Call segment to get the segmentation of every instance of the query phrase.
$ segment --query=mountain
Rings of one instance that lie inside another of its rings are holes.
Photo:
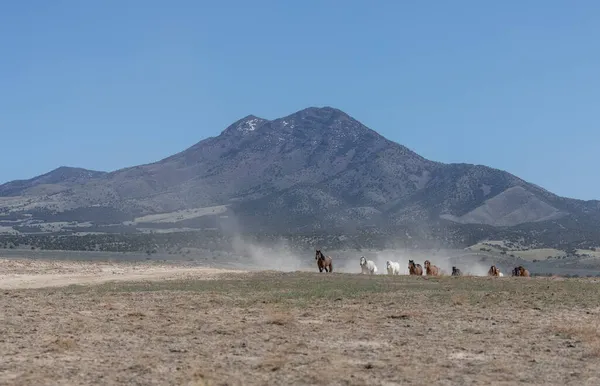
[[[26,180],[17,180],[0,185],[0,197],[16,196],[23,195],[38,195],[50,192],[63,190],[64,188],[84,183],[95,178],[101,177],[105,172],[96,171],[79,168],[61,166],[45,174]]]
[[[61,168],[32,180],[11,182],[0,186],[0,227],[3,216],[19,223],[12,227],[25,232],[34,224],[53,222],[86,222],[109,229],[208,228],[247,229],[276,232],[355,230],[360,228],[387,229],[412,224],[423,228],[448,227],[485,229],[486,234],[509,228],[519,232],[528,227],[534,232],[547,228],[568,226],[576,232],[582,227],[589,229],[600,222],[600,201],[584,201],[560,197],[504,171],[480,165],[440,163],[426,159],[407,148],[385,138],[342,111],[329,107],[311,107],[282,118],[269,120],[250,115],[233,123],[218,136],[207,138],[179,153],[154,163],[127,168],[107,173],[68,168]]]

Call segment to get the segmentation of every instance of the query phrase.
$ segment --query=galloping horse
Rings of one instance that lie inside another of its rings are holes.
[[[440,271],[439,267],[435,266],[436,265],[431,264],[429,260],[426,260],[424,263],[426,271],[426,275],[429,276],[438,276],[440,275]]]
[[[492,265],[489,270],[488,272],[488,276],[493,276],[497,277],[504,276],[500,271],[495,265]]]
[[[359,263],[361,268],[361,272],[364,274],[370,274],[372,275],[377,273],[377,268],[374,262],[370,260],[368,260],[363,256],[361,256],[360,261]]]
[[[409,267],[409,274],[411,275],[415,275],[422,276],[423,272],[423,269],[421,265],[419,264],[414,264],[416,263],[412,260],[409,260],[408,269]]]
[[[317,263],[319,269],[319,273],[325,270],[325,272],[332,272],[333,269],[332,264],[332,259],[330,256],[326,256],[320,251],[322,250],[316,250],[315,259]]]
[[[455,276],[462,276],[462,274],[461,270],[457,268],[454,265],[452,268],[452,274],[450,275]]]
[[[521,265],[519,266],[514,268],[513,272],[513,276],[530,277],[530,274],[528,270],[522,266]]]
[[[389,275],[399,275],[400,273],[400,263],[391,261],[386,261],[386,265],[387,271]]]

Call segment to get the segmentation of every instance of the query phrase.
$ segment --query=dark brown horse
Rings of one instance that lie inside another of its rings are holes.
[[[452,274],[450,275],[455,276],[462,276],[462,274],[461,270],[457,268],[454,265],[452,268]]]
[[[317,264],[319,269],[319,272],[323,272],[324,269],[325,271],[326,272],[333,272],[332,259],[330,256],[326,256],[320,251],[322,250],[316,250],[315,259],[317,260]]]
[[[423,269],[421,265],[419,264],[414,264],[416,263],[412,260],[409,260],[409,262],[408,266],[410,275],[415,275],[422,276],[423,273]]]

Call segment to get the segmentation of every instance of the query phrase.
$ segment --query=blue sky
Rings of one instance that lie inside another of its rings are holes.
[[[597,173],[600,145],[600,101],[600,2],[581,0],[576,2],[545,0],[511,1],[312,1],[159,1],[153,0],[53,1],[4,1],[0,6],[0,182],[35,176],[62,165],[108,170],[156,161],[219,133],[234,121],[251,113],[271,120],[310,106],[333,106],[341,109],[383,135],[437,161],[477,163],[503,169],[561,195],[585,199],[600,199],[600,180]]]

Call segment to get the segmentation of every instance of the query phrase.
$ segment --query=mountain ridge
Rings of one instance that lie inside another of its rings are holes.
[[[502,228],[539,223],[550,224],[563,222],[573,225],[572,218],[587,224],[595,224],[600,218],[600,201],[572,199],[558,196],[503,170],[465,163],[444,163],[427,159],[405,146],[389,140],[339,109],[326,106],[306,108],[280,118],[269,120],[250,114],[234,122],[215,136],[205,138],[180,152],[151,163],[128,167],[109,172],[98,172],[72,168],[58,172],[54,171],[19,184],[15,181],[0,186],[0,227],[4,216],[21,218],[29,227],[34,222],[50,222],[72,218],[101,224],[118,226],[132,222],[140,226],[159,226],[154,223],[139,224],[135,219],[159,213],[174,213],[172,222],[162,220],[163,226],[175,228],[184,224],[198,229],[231,227],[234,220],[241,226],[273,232],[307,229],[326,231],[338,228],[390,227],[413,223],[450,226],[488,226]],[[203,208],[218,208],[218,214],[206,213]],[[197,211],[196,215],[181,215],[182,211]],[[223,218],[235,219],[225,225]]]

